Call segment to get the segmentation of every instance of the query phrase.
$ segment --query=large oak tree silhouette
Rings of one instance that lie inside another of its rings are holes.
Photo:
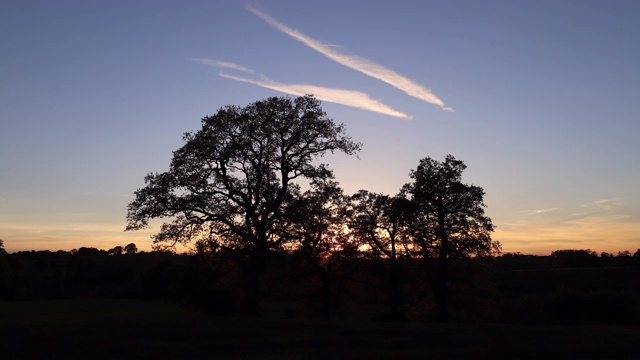
[[[202,118],[202,128],[197,132],[184,134],[185,144],[174,153],[168,172],[148,174],[145,178],[146,186],[135,191],[135,199],[128,206],[126,231],[147,228],[151,219],[160,218],[170,219],[153,238],[155,244],[176,245],[204,239],[218,251],[227,251],[237,260],[244,275],[244,299],[243,310],[246,315],[259,315],[259,284],[269,250],[281,248],[287,237],[282,235],[287,228],[287,208],[293,200],[301,196],[300,184],[304,180],[314,182],[332,179],[334,175],[327,165],[317,161],[328,152],[340,151],[348,155],[356,154],[362,146],[346,135],[344,124],[336,125],[321,108],[320,101],[309,95],[293,99],[286,97],[274,97],[252,103],[245,107],[230,106],[222,107],[215,115]]]

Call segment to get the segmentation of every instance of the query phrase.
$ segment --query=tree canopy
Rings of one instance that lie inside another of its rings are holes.
[[[403,251],[403,242],[406,238],[406,227],[403,222],[402,211],[406,199],[397,196],[391,197],[387,195],[361,190],[351,197],[352,202],[350,212],[352,216],[349,226],[354,237],[367,247],[371,256],[383,264],[388,264],[388,287],[390,309],[389,314],[393,320],[402,319],[399,308],[400,304],[400,285],[401,281],[399,260]]]
[[[455,159],[452,155],[447,155],[442,162],[427,157],[420,160],[418,167],[409,173],[414,182],[404,185],[402,192],[412,203],[409,221],[414,242],[413,250],[426,258],[441,258],[489,255],[500,250],[500,244],[492,240],[490,234],[495,230],[490,218],[485,215],[484,190],[478,186],[462,183],[462,173],[467,167],[463,161]]]
[[[136,245],[134,244],[136,243],[130,243],[124,247],[124,253],[129,254],[133,254],[137,253],[138,250]]]
[[[219,246],[236,249],[279,245],[280,237],[276,236],[286,205],[300,189],[294,180],[304,178],[309,180],[330,179],[334,175],[327,165],[315,162],[327,152],[341,151],[349,155],[355,154],[361,146],[344,134],[344,125],[337,125],[322,111],[319,101],[308,95],[294,100],[284,97],[275,97],[253,103],[245,107],[229,106],[222,108],[214,115],[203,118],[201,131],[184,134],[185,145],[174,152],[169,172],[148,174],[145,179],[146,186],[136,191],[136,199],[129,204],[127,231],[146,228],[151,218],[171,218],[172,222],[163,225],[160,233],[153,238],[156,243],[169,241],[187,243],[200,236],[216,237]]]
[[[487,256],[500,251],[500,243],[492,240],[490,234],[495,230],[490,218],[484,214],[484,190],[478,186],[462,183],[462,174],[466,167],[463,161],[455,159],[452,155],[447,155],[442,163],[429,157],[421,159],[416,169],[409,172],[413,182],[405,185],[401,192],[411,202],[405,216],[412,243],[408,248],[412,253],[424,259],[427,263],[427,268],[434,268],[429,275],[430,286],[433,290],[438,310],[438,319],[443,322],[448,321],[448,287],[449,277],[448,270],[450,259],[473,256]]]
[[[344,124],[336,125],[321,108],[320,102],[310,95],[293,99],[286,97],[273,97],[241,107],[229,105],[218,110],[216,114],[202,118],[202,128],[197,132],[184,134],[185,144],[173,153],[170,169],[166,172],[148,174],[145,178],[146,186],[135,192],[135,199],[129,204],[127,217],[128,223],[126,230],[136,230],[148,227],[150,219],[159,218],[169,219],[154,238],[154,243],[171,245],[204,239],[218,250],[228,250],[241,261],[253,283],[250,287],[255,290],[266,252],[283,246],[288,237],[282,235],[288,226],[285,215],[288,207],[301,193],[300,184],[305,180],[314,182],[333,179],[333,171],[318,160],[328,152],[340,151],[348,155],[356,154],[362,146],[346,135]]]

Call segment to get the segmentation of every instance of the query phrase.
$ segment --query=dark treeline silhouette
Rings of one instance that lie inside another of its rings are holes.
[[[578,263],[565,257],[580,259],[585,250],[560,250],[549,256],[509,254],[494,257],[458,258],[449,263],[450,280],[448,290],[450,319],[459,322],[499,322],[529,324],[640,324],[640,251],[630,256],[625,252],[612,256],[599,256],[591,252],[592,261]],[[189,306],[206,313],[226,316],[243,314],[242,270],[232,258],[223,252],[212,253],[203,247],[192,255],[158,251],[111,255],[108,251],[84,247],[73,251],[23,251],[0,255],[0,300],[9,301],[44,299],[119,298],[158,300]],[[363,313],[373,320],[398,320],[393,311],[397,311],[401,319],[413,321],[434,321],[439,320],[435,297],[426,280],[422,260],[401,257],[394,266],[391,259],[382,260],[365,251],[335,250],[331,258],[316,264],[300,251],[268,252],[266,264],[268,270],[261,279],[260,294],[262,302],[281,305],[272,316],[303,319],[352,318],[355,312]],[[390,269],[397,265],[398,277],[390,283]],[[391,283],[402,296],[390,291]]]
[[[614,255],[602,252],[601,256],[588,249],[555,250],[550,256],[539,256],[516,254],[505,254],[495,259],[496,269],[496,277],[495,281],[499,288],[502,321],[515,323],[624,324],[640,324],[640,249],[632,255],[627,250]]]

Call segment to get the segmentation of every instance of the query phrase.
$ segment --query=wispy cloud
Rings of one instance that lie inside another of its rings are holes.
[[[248,5],[247,9],[276,29],[290,36],[331,59],[345,66],[382,81],[391,85],[411,96],[426,102],[440,106],[444,111],[451,112],[455,110],[448,106],[429,89],[404,76],[362,57],[351,55],[342,54],[334,50],[334,46],[328,45],[307,36],[297,30],[290,28],[274,19],[267,14],[253,7]]]
[[[533,215],[550,212],[558,210],[560,208],[550,208],[546,209],[531,210],[521,211],[529,215]]]
[[[323,87],[319,86],[303,84],[284,84],[272,81],[263,75],[260,75],[261,80],[255,80],[229,74],[221,71],[219,75],[226,78],[238,81],[249,83],[293,95],[300,96],[308,94],[312,94],[321,100],[354,107],[380,113],[391,116],[411,120],[411,116],[402,112],[393,109],[377,100],[371,98],[368,94],[358,91]],[[195,61],[207,66],[237,70],[247,73],[255,73],[254,70],[235,63],[204,58],[190,58],[189,60]]]
[[[591,202],[583,205],[583,207],[597,207],[605,210],[609,210],[615,207],[623,205],[620,202],[621,198],[609,198],[607,199],[602,199]]]
[[[192,61],[198,62],[204,65],[220,68],[225,68],[232,69],[247,73],[251,73],[252,74],[256,72],[254,70],[234,63],[222,61],[214,60],[206,58],[188,58]]]
[[[362,92],[351,90],[322,87],[308,84],[284,84],[272,81],[264,77],[260,80],[249,79],[221,72],[219,75],[226,78],[238,81],[249,83],[274,90],[284,93],[298,96],[302,96],[308,94],[312,94],[317,98],[324,101],[331,102],[354,107],[395,117],[410,120],[411,116],[402,112],[393,109],[377,100],[373,99],[367,94]]]

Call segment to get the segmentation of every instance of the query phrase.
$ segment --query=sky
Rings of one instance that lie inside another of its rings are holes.
[[[503,251],[545,255],[561,248],[614,252],[640,249],[640,1],[543,0],[497,1],[486,0],[422,1],[251,1],[61,1],[3,0],[0,15],[0,236],[9,252],[25,250],[67,250],[87,246],[105,249],[134,242],[140,250],[149,250],[157,224],[148,231],[126,232],[126,209],[147,173],[167,171],[173,151],[183,145],[182,133],[199,130],[201,118],[229,104],[241,106],[272,96],[315,94],[330,117],[346,126],[349,135],[364,146],[358,158],[338,154],[325,157],[347,194],[361,189],[395,195],[424,156],[442,160],[449,153],[467,164],[462,181],[485,188],[486,212],[496,226],[493,238],[501,242]]]

